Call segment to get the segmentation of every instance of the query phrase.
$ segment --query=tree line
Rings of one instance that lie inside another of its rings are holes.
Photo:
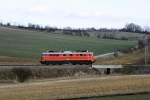
[[[128,23],[130,24],[126,24],[124,28],[123,28],[119,30],[125,32],[129,32],[142,33],[150,33],[150,27],[148,26],[146,26],[143,28],[139,25],[132,23]]]
[[[68,35],[83,36],[89,37],[91,35],[88,33],[93,32],[128,32],[139,33],[150,34],[150,27],[148,26],[147,26],[143,28],[141,26],[134,23],[130,23],[126,24],[123,28],[119,29],[115,29],[101,28],[98,29],[94,28],[78,29],[74,29],[70,27],[67,27],[62,29],[55,27],[47,26],[43,26],[36,24],[29,23],[27,26],[23,25],[12,25],[9,21],[8,23],[4,23],[0,22],[0,26],[9,27],[24,29],[33,30],[45,31],[50,32],[60,31],[64,34]],[[105,35],[102,37],[107,38],[112,38],[112,36]],[[100,35],[97,35],[97,38],[100,38]]]

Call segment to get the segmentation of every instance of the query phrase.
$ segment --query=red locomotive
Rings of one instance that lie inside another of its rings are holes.
[[[92,52],[84,51],[77,52],[67,51],[59,52],[50,51],[42,53],[41,58],[41,64],[47,64],[45,65],[53,64],[51,65],[60,64],[58,65],[64,64],[68,64],[70,63],[74,65],[78,64],[82,65],[83,64],[87,64],[85,65],[92,64],[94,61],[95,63],[95,57]]]

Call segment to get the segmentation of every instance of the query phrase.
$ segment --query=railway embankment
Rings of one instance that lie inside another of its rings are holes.
[[[2,81],[6,81],[6,80],[10,81],[10,80],[14,82],[15,81],[23,82],[28,80],[29,79],[34,79],[34,80],[38,79],[53,78],[68,77],[77,76],[75,77],[86,76],[90,76],[94,75],[98,76],[105,75],[129,75],[146,74],[150,74],[150,65],[92,65],[94,66],[88,65],[57,65],[53,66],[33,65],[0,65],[0,80]]]
[[[12,80],[17,81],[15,80],[22,82],[26,81],[28,79],[35,79],[52,78],[65,77],[78,76],[76,77],[80,76],[95,75],[100,75],[100,72],[96,70],[91,68],[90,65],[60,65],[62,66],[58,65],[53,66],[51,65],[52,66],[35,65],[1,65],[0,68],[0,80]]]

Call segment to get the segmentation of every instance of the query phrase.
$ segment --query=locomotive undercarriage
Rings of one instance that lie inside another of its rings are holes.
[[[66,64],[79,65],[89,65],[93,63],[90,61],[41,61],[41,64],[50,65],[61,65]]]

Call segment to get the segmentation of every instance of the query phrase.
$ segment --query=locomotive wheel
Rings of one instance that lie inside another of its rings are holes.
[[[73,65],[76,65],[78,63],[72,62]]]
[[[49,62],[45,62],[46,66],[47,65],[51,64]]]
[[[83,62],[79,62],[79,65],[83,65]]]
[[[56,65],[56,63],[55,62],[51,62],[52,65]]]
[[[59,62],[58,65],[62,65],[62,62]]]

